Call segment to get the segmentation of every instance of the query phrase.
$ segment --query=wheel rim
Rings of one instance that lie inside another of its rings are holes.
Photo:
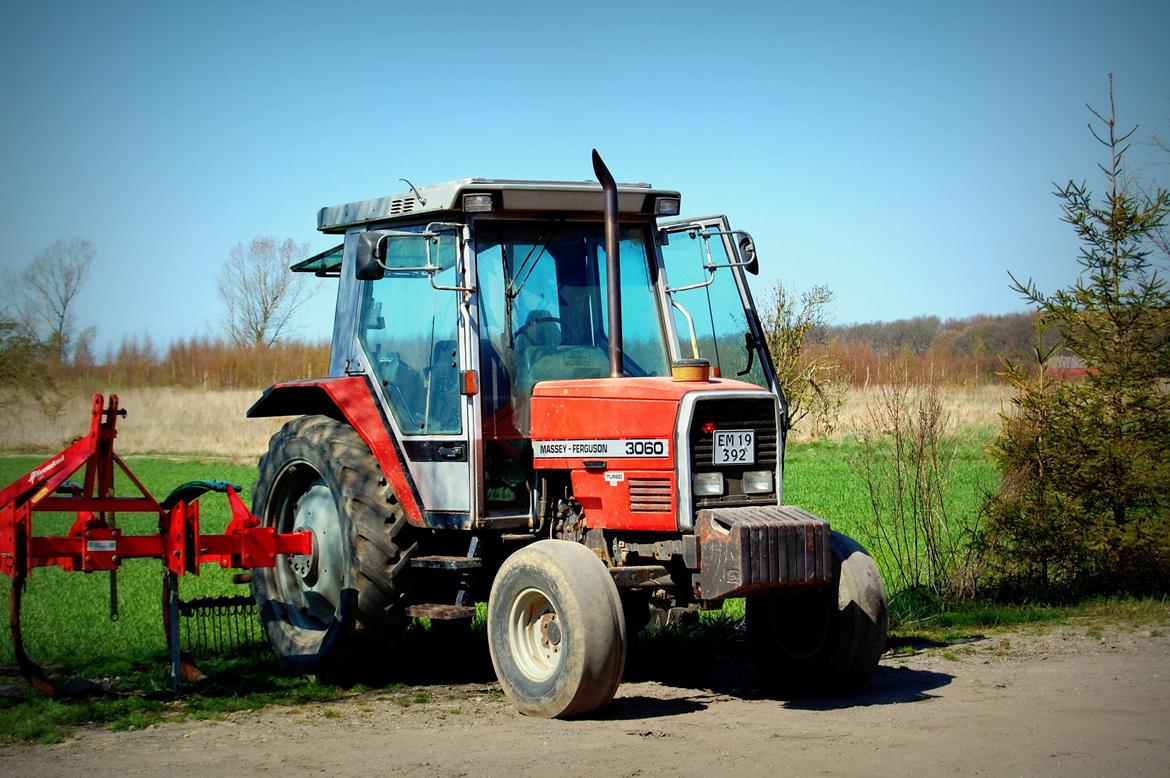
[[[564,638],[555,608],[547,596],[538,589],[528,588],[521,592],[512,603],[508,620],[508,642],[510,652],[519,670],[529,679],[535,682],[545,681],[554,675],[561,661]]]
[[[324,630],[340,617],[345,568],[344,537],[335,497],[318,472],[306,462],[292,463],[280,477],[274,490],[273,504],[277,511],[277,527],[282,532],[308,530],[312,535],[312,550],[310,554],[285,557],[274,569],[275,581],[280,598],[287,606],[289,622],[302,629]]]

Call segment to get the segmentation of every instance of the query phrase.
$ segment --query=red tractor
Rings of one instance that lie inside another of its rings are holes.
[[[345,242],[292,268],[339,280],[329,377],[274,385],[250,408],[249,417],[294,416],[271,441],[253,493],[252,513],[279,533],[311,532],[313,549],[255,571],[251,584],[271,645],[281,658],[316,669],[351,667],[387,652],[409,619],[469,620],[485,600],[491,659],[506,695],[526,714],[556,718],[584,714],[608,704],[620,683],[629,637],[654,617],[719,607],[727,597],[746,597],[747,627],[765,672],[778,681],[838,690],[855,686],[873,674],[886,640],[886,594],[876,565],[857,543],[831,530],[827,522],[781,501],[786,412],[745,275],[759,270],[752,239],[720,217],[679,220],[680,194],[642,184],[617,184],[594,151],[597,183],[467,179],[411,190],[406,194],[321,209],[318,228]]]

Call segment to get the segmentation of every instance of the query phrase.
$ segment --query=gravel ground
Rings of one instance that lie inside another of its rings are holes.
[[[165,724],[120,734],[90,727],[59,745],[0,745],[0,774],[14,776],[68,775],[127,776],[196,771],[201,776],[264,774],[403,775],[552,775],[564,769],[595,776],[676,775],[946,774],[1023,775],[1170,775],[1170,638],[1164,625],[1073,625],[1002,632],[963,644],[886,656],[878,674],[863,692],[849,699],[774,700],[754,686],[758,676],[740,653],[712,656],[696,668],[675,661],[665,669],[650,657],[635,661],[613,704],[593,719],[551,722],[517,715],[492,680],[363,693],[345,701],[233,714],[225,720]]]

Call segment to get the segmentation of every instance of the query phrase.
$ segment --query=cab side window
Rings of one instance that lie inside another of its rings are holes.
[[[457,294],[434,289],[427,273],[387,273],[382,280],[366,282],[360,325],[360,334],[363,348],[403,435],[458,434],[462,432],[457,349]],[[454,262],[443,262],[445,269],[434,277],[438,285],[457,285]],[[436,251],[451,252],[455,250],[453,236],[441,236]]]

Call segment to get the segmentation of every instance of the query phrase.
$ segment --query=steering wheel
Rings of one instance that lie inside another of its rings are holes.
[[[513,335],[513,340],[517,339],[527,331],[531,327],[537,324],[550,323],[554,323],[563,331],[562,321],[561,318],[549,315],[532,318],[516,329]]]

